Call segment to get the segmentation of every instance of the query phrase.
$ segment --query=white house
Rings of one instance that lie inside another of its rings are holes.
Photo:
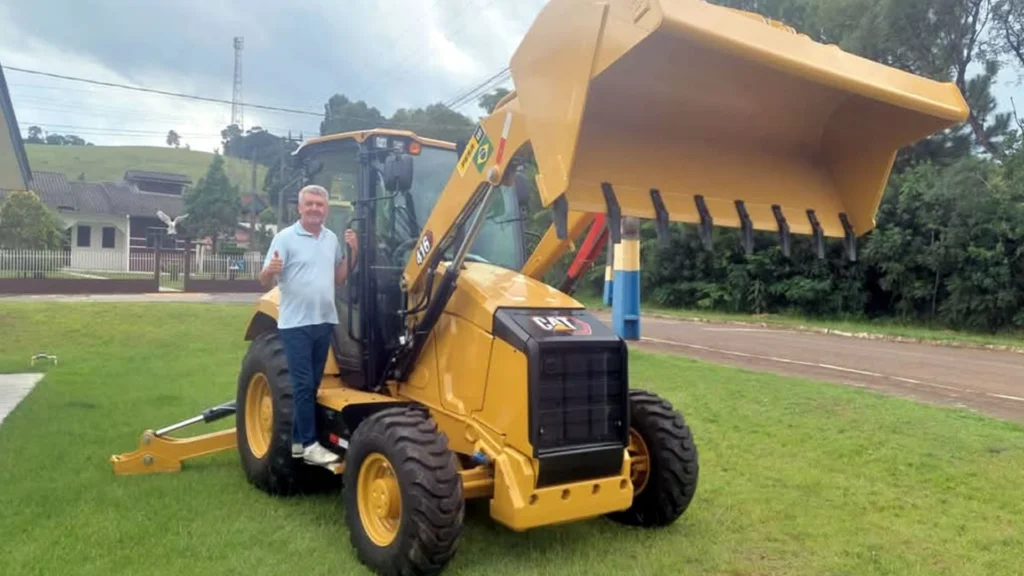
[[[59,214],[64,224],[69,256],[68,264],[71,269],[105,271],[152,271],[152,258],[132,258],[133,254],[150,255],[159,244],[162,251],[183,251],[184,242],[166,235],[166,226],[156,215],[161,210],[173,219],[183,212],[183,194],[191,182],[186,176],[153,172],[127,171],[123,180],[99,182],[70,181],[61,173],[35,171],[28,187]],[[0,190],[0,201],[6,194]]]

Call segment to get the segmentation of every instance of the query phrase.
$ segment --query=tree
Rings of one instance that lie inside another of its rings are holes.
[[[321,124],[321,135],[331,134],[385,127],[408,130],[424,137],[453,141],[470,137],[475,124],[471,119],[454,111],[441,103],[432,104],[422,108],[396,110],[390,119],[385,118],[377,108],[369,106],[365,101],[353,102],[341,94],[334,94],[325,106],[325,116]]]
[[[287,156],[297,148],[296,142],[290,137],[277,136],[259,127],[253,127],[243,133],[234,126],[228,126],[222,133],[225,156],[238,158],[266,166],[270,168],[276,165],[280,160],[282,156]]]
[[[50,145],[62,146],[66,144],[66,138],[60,134],[53,133],[46,136],[45,140],[45,144]]]
[[[195,187],[189,190],[184,199],[184,207],[189,216],[184,223],[189,236],[193,238],[212,238],[215,253],[221,235],[233,234],[236,229],[241,208],[241,201],[238,187],[231,183],[224,169],[224,157],[216,153],[206,173],[199,181]]]
[[[39,144],[44,144],[45,142],[42,135],[42,129],[38,126],[30,126],[28,130],[28,137],[25,141],[26,143]]]
[[[385,119],[378,109],[370,106],[364,101],[353,102],[341,94],[334,94],[324,106],[325,114],[320,126],[320,135],[324,135],[376,128],[385,123]]]
[[[994,20],[998,38],[997,42],[1002,50],[1016,60],[1019,66],[1024,67],[1024,0],[999,0],[994,10]]]
[[[10,194],[0,207],[0,248],[15,249],[59,249],[63,238],[63,226],[59,218],[31,191],[18,191]]]
[[[389,122],[392,127],[406,129],[414,132],[421,136],[449,141],[456,141],[460,139],[468,139],[472,133],[475,125],[471,119],[455,111],[440,103],[435,103],[424,108],[396,110]]]
[[[487,114],[491,114],[502,99],[510,93],[510,90],[500,87],[494,89],[494,90],[479,97],[478,104]]]
[[[225,155],[229,155],[229,146],[232,141],[243,136],[243,132],[239,126],[232,124],[221,131],[222,141],[222,145]]]
[[[168,132],[166,139],[167,146],[173,146],[177,149],[180,145],[180,135],[173,129]]]
[[[274,232],[269,227],[277,224],[277,216],[274,208],[269,207],[261,211],[254,227],[254,235],[255,247],[259,250],[269,246],[274,236]]]

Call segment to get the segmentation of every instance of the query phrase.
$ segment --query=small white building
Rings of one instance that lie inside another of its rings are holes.
[[[152,270],[152,254],[158,246],[165,252],[182,252],[185,248],[183,240],[167,236],[166,225],[155,215],[161,210],[173,219],[183,213],[183,196],[191,181],[184,175],[134,171],[127,171],[123,180],[98,182],[69,181],[63,173],[35,171],[28,186],[42,201],[60,215],[65,227],[66,249],[69,253],[68,269],[88,271],[130,271],[147,272]],[[5,196],[4,191],[0,191],[0,201]]]

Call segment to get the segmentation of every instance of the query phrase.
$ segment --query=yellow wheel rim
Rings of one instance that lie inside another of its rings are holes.
[[[631,460],[631,479],[634,489],[634,494],[639,494],[646,486],[648,482],[650,474],[650,458],[648,448],[641,435],[635,429],[631,428],[629,436],[629,444],[627,449]]]
[[[382,547],[387,546],[396,538],[399,529],[401,517],[401,495],[396,475],[391,465],[385,457],[377,453],[372,453],[366,457],[360,468],[357,483],[357,500],[360,518],[365,531],[374,544]]]
[[[245,415],[246,435],[249,448],[255,457],[262,458],[268,450],[271,440],[273,428],[273,402],[269,383],[265,375],[261,373],[256,373],[251,377],[247,391],[245,405]]]

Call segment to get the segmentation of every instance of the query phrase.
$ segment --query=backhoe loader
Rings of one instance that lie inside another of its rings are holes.
[[[452,559],[460,541],[466,499],[487,500],[492,519],[516,531],[604,516],[625,525],[660,528],[676,521],[693,502],[700,474],[695,438],[679,409],[629,379],[627,344],[573,298],[539,280],[598,217],[616,243],[624,216],[653,220],[662,234],[673,221],[695,224],[710,248],[712,226],[740,228],[745,245],[755,230],[777,233],[785,249],[792,234],[810,235],[822,253],[825,238],[839,238],[853,258],[858,238],[872,229],[878,204],[898,149],[965,120],[968,107],[955,86],[914,76],[815,42],[778,22],[697,0],[553,0],[542,9],[509,61],[514,90],[460,143],[439,142],[398,130],[369,130],[316,138],[294,152],[308,182],[322,184],[354,207],[347,225],[356,229],[362,248],[337,302],[340,320],[317,398],[317,437],[344,459],[330,469],[308,466],[291,454],[292,407],[287,363],[276,329],[278,291],[263,294],[243,335],[249,343],[238,377],[235,400],[175,426],[144,433],[139,450],[111,458],[116,474],[180,470],[182,459],[236,448],[249,482],[270,494],[297,494],[333,478],[342,484],[345,521],[358,559],[383,574],[438,574]],[[524,255],[520,213],[524,194],[533,189],[552,214],[552,225],[530,257]],[[235,428],[190,439],[168,436],[185,425],[235,414]],[[536,165],[535,188],[521,169],[527,161]]]

